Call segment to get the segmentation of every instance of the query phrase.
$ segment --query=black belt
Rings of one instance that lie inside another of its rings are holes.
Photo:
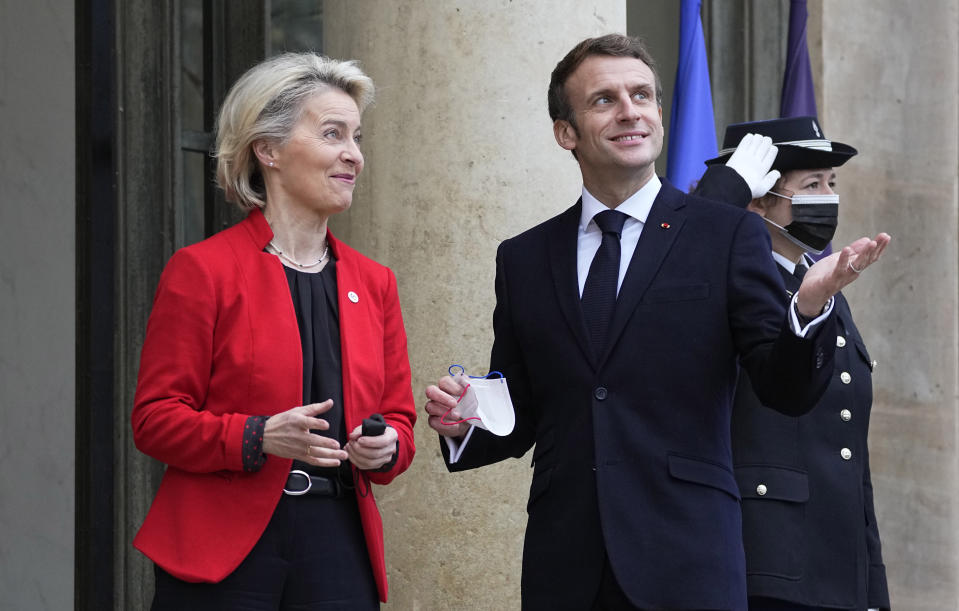
[[[339,482],[335,479],[315,475],[311,475],[301,470],[292,470],[289,474],[283,492],[288,495],[294,496],[309,495],[315,495],[329,497],[340,497],[342,493],[342,489]]]

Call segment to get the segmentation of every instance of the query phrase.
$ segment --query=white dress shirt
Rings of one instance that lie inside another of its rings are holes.
[[[801,258],[799,263],[794,262],[782,255],[772,250],[772,256],[775,261],[787,271],[791,274],[795,274],[795,269],[797,265],[802,265],[807,268],[811,267],[804,254]]]
[[[614,209],[629,216],[624,224],[620,240],[621,254],[617,287],[617,296],[653,203],[661,188],[661,182],[655,174],[643,187]],[[582,193],[582,206],[577,245],[577,264],[579,293],[581,297],[592,261],[602,242],[602,232],[594,220],[595,215],[610,208],[597,200],[584,186]]]

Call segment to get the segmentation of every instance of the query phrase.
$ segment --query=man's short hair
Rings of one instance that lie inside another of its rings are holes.
[[[619,34],[608,34],[600,37],[586,39],[578,44],[557,64],[552,73],[548,93],[548,107],[550,116],[553,121],[564,120],[576,128],[573,110],[566,95],[565,84],[569,77],[588,57],[599,55],[617,57],[632,57],[640,60],[648,66],[655,76],[655,93],[658,106],[662,107],[662,89],[660,77],[654,60],[642,40],[638,38]]]

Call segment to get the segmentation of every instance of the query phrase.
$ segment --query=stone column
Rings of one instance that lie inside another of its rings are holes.
[[[874,374],[874,399],[870,441],[872,479],[893,608],[923,611],[959,608],[959,557],[957,411],[957,326],[957,193],[959,156],[959,1],[927,0],[913,7],[894,0],[821,0],[821,21],[810,24],[810,31],[821,30],[820,116],[829,137],[855,145],[861,153],[840,170],[840,243],[884,229],[894,237],[886,257],[846,292],[872,357],[879,362]]]
[[[74,588],[75,419],[74,415],[76,311],[73,300],[75,292],[75,112],[75,11],[72,3],[34,3],[19,5],[0,1],[0,160],[0,303],[0,563],[0,608],[44,611],[72,608]]]
[[[564,210],[579,197],[580,175],[574,159],[555,144],[545,102],[549,76],[557,61],[581,38],[625,29],[625,3],[621,0],[496,1],[486,2],[412,0],[398,4],[358,0],[324,4],[324,51],[334,57],[359,59],[378,87],[377,103],[364,116],[364,150],[367,166],[360,180],[352,211],[335,220],[332,229],[354,247],[393,268],[397,274],[409,340],[417,407],[424,405],[423,390],[455,363],[462,363],[470,373],[485,373],[489,359],[495,250],[500,241]],[[385,524],[391,609],[518,609],[520,562],[526,517],[525,505],[531,473],[528,460],[510,461],[473,472],[448,475],[441,459],[437,438],[427,426],[422,410],[416,429],[418,454],[409,472],[389,486],[375,489]]]

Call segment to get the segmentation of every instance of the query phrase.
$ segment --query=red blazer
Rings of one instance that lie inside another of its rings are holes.
[[[174,577],[191,582],[218,582],[234,570],[259,540],[279,500],[292,460],[270,456],[258,473],[244,473],[242,458],[243,428],[249,415],[272,415],[302,404],[302,353],[298,327],[286,277],[277,258],[263,250],[274,235],[260,210],[253,210],[244,221],[200,243],[179,250],[170,259],[160,279],[143,347],[132,421],[135,446],[168,466],[151,507],[133,545]],[[399,435],[398,463],[388,472],[366,472],[371,482],[385,485],[408,467],[415,453],[413,427],[416,419],[406,339],[394,275],[389,269],[372,261],[328,234],[329,245],[336,258],[345,424],[349,432],[371,413],[380,412]],[[381,599],[387,601],[387,589],[381,519],[372,493],[357,498],[371,564]]]

